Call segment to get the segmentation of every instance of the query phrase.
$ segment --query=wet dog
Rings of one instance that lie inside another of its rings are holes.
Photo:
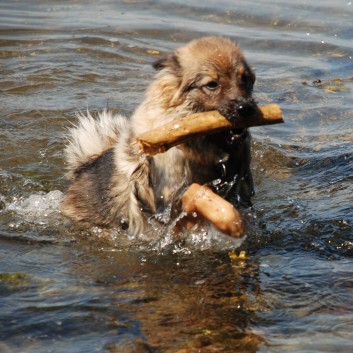
[[[250,134],[246,129],[223,132],[199,138],[152,157],[139,155],[138,147],[134,142],[136,136],[176,119],[193,113],[217,110],[231,121],[258,108],[252,97],[252,92],[255,76],[238,47],[229,40],[221,37],[207,37],[195,40],[167,55],[155,63],[156,75],[146,92],[143,101],[130,118],[104,111],[94,118],[89,114],[80,114],[77,126],[71,130],[66,152],[70,183],[62,201],[61,208],[64,214],[73,220],[85,225],[95,225],[105,227],[121,227],[136,235],[148,232],[150,218],[166,209],[171,209],[167,222],[181,212],[181,197],[185,189],[193,182],[209,185],[213,190],[236,206],[250,206],[253,187],[250,165]]]

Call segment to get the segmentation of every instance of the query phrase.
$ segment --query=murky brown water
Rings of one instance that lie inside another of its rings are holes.
[[[0,352],[179,352],[351,352],[353,339],[353,260],[353,40],[353,4],[349,1],[292,2],[288,0],[258,1],[162,1],[29,1],[3,1],[0,5]],[[209,234],[199,234],[186,243],[174,243],[162,238],[150,245],[134,243],[125,237],[117,237],[114,244],[108,243],[100,230],[80,231],[70,228],[56,208],[65,185],[62,153],[65,133],[77,110],[109,108],[130,114],[139,102],[153,72],[150,64],[162,54],[192,39],[207,34],[226,35],[238,42],[257,73],[255,95],[259,103],[278,102],[284,110],[286,124],[253,129],[253,167],[256,185],[254,209],[249,215],[247,238],[238,250],[235,243],[210,239]],[[228,252],[246,250],[248,257],[244,260],[232,259]]]

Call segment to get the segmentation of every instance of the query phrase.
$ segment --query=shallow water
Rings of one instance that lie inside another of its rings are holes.
[[[30,1],[25,4],[12,1],[0,2],[0,273],[0,352],[314,352],[351,352],[353,333],[352,259],[353,251],[353,27],[352,22],[353,6],[350,1],[303,1],[295,3],[288,0],[258,1],[191,1],[186,6],[184,1]],[[247,237],[241,245],[203,233],[182,243],[174,243],[163,237],[150,245],[140,244],[118,234],[112,234],[115,243],[107,242],[104,231],[72,229],[56,208],[65,185],[62,153],[66,130],[77,110],[110,108],[128,114],[136,107],[153,72],[150,64],[164,53],[194,38],[210,34],[225,35],[238,42],[257,74],[255,97],[259,103],[278,102],[283,109],[285,124],[253,129],[253,165],[256,189],[253,212],[249,213]],[[247,259],[237,259],[228,252],[246,250]]]

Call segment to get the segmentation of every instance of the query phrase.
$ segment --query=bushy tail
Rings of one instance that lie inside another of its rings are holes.
[[[78,122],[74,127],[69,130],[68,141],[65,151],[65,158],[70,172],[74,171],[113,146],[117,142],[122,131],[125,131],[129,129],[129,124],[126,117],[105,110],[100,112],[94,117],[88,112],[85,114],[81,112],[77,114]]]

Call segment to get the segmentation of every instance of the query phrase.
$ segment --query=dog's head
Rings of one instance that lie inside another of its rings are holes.
[[[154,64],[154,68],[160,72],[159,78],[162,82],[165,78],[168,85],[163,87],[166,99],[165,103],[168,108],[182,106],[191,112],[201,112],[213,110],[217,110],[223,115],[230,120],[249,113],[257,108],[252,96],[252,91],[255,80],[255,75],[247,63],[239,48],[229,40],[222,37],[205,37],[191,42],[187,45],[176,50]]]

